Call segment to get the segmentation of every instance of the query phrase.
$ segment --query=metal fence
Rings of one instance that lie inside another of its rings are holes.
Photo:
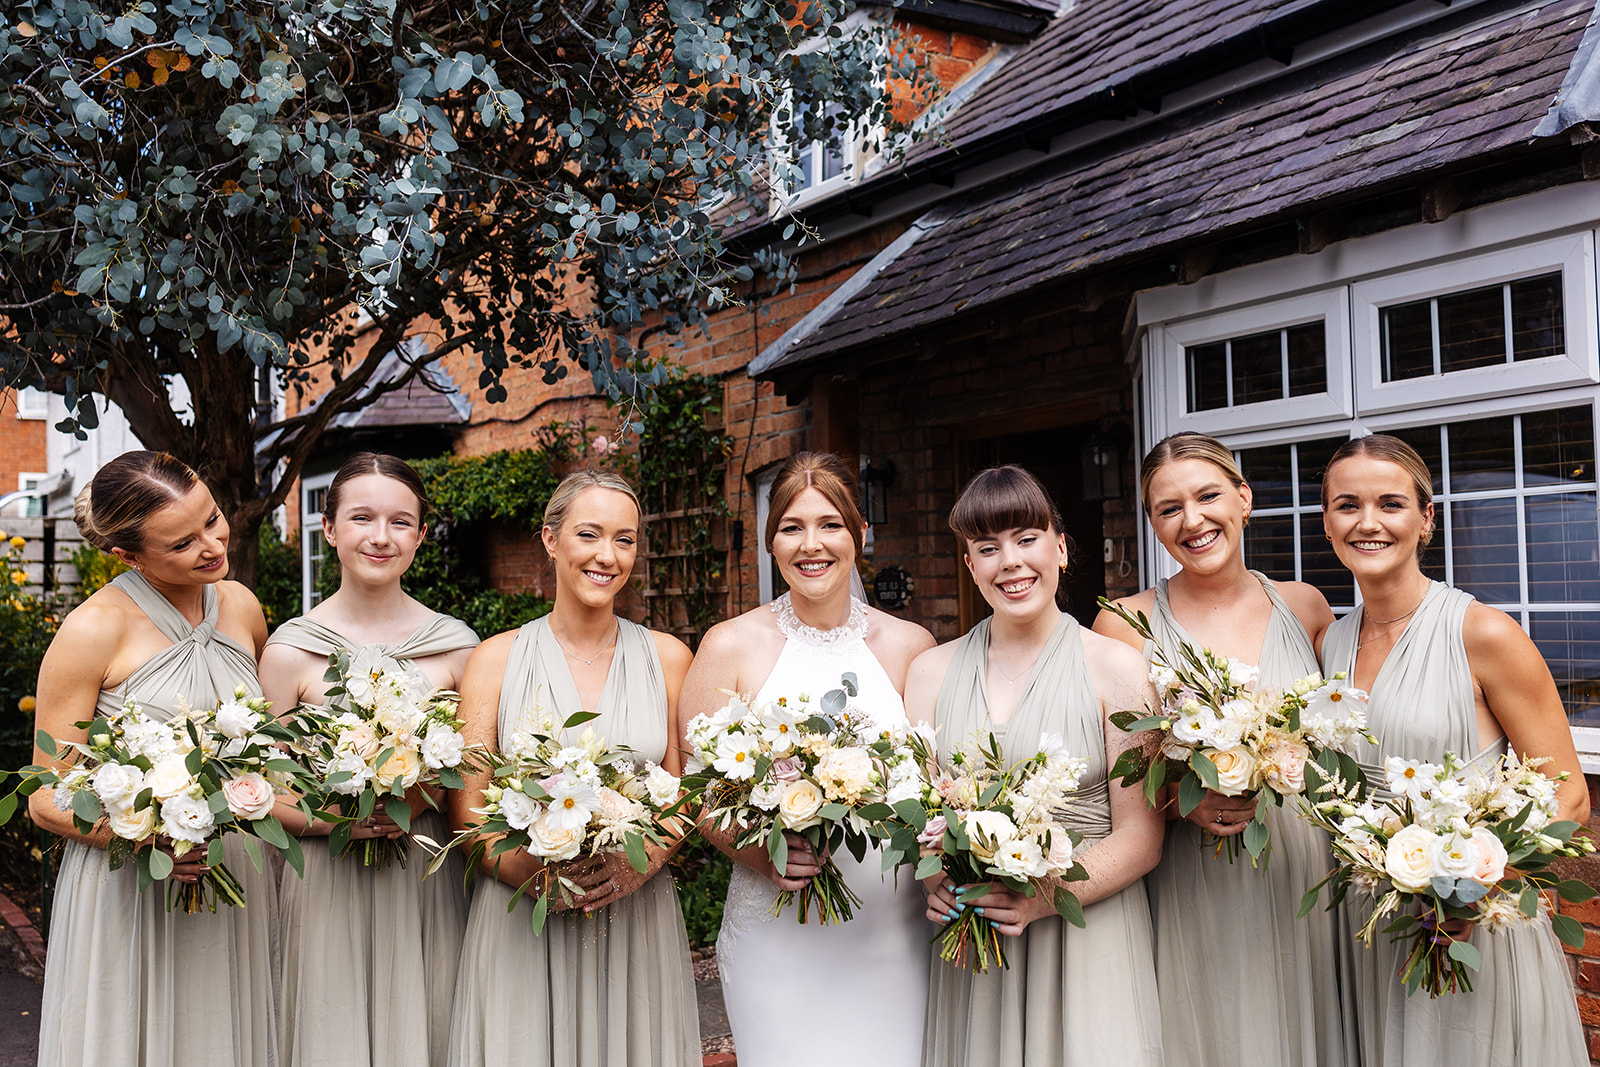
[[[83,541],[74,522],[67,517],[23,518],[0,518],[0,531],[8,537],[22,536],[26,542],[23,552],[24,568],[29,576],[26,591],[35,595],[75,590],[79,576],[72,557]]]

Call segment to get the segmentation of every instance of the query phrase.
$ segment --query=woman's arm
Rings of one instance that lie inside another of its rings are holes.
[[[36,746],[33,752],[33,763],[61,770],[75,762],[75,754],[64,748],[64,743],[86,741],[87,729],[76,725],[94,718],[97,699],[123,634],[121,614],[114,608],[92,598],[66,616],[42,659],[37,688],[36,727],[58,742],[58,756],[52,757]],[[108,829],[100,825],[88,836],[78,832],[71,813],[57,810],[53,788],[41,788],[29,797],[29,816],[41,829],[103,849],[112,837]]]

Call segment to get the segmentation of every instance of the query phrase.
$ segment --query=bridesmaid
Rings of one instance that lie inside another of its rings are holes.
[[[473,897],[455,1001],[448,1062],[456,1067],[515,1064],[569,1067],[698,1067],[701,1059],[697,1009],[685,929],[672,879],[659,873],[670,851],[651,846],[649,871],[641,875],[620,855],[574,861],[567,873],[586,890],[569,911],[552,911],[540,937],[532,934],[529,897],[506,912],[515,890],[539,869],[540,862],[521,849],[484,862]],[[555,568],[556,602],[550,615],[485,641],[471,657],[462,689],[468,740],[500,748],[538,712],[551,712],[558,722],[584,709],[599,713],[589,725],[611,746],[625,746],[676,774],[682,767],[675,745],[678,694],[692,657],[682,641],[615,616],[615,599],[631,575],[641,534],[641,507],[631,487],[619,475],[603,470],[580,470],[563,478],[547,505],[542,540]],[[472,825],[487,779],[479,775],[449,801],[452,820],[458,830]]]
[[[104,849],[111,835],[101,827],[85,837],[54,803],[53,790],[42,789],[30,798],[29,811],[38,826],[66,838],[51,915],[38,1064],[56,1067],[118,1063],[262,1067],[276,1063],[274,974],[276,891],[271,867],[256,868],[236,834],[224,838],[227,866],[243,885],[249,906],[191,914],[167,911],[162,886],[139,892],[134,863],[111,871]],[[60,741],[85,741],[87,731],[77,723],[117,712],[128,697],[159,719],[231,697],[237,685],[259,694],[254,660],[267,635],[262,610],[248,588],[225,579],[230,526],[193,470],[166,453],[134,451],[107,463],[78,497],[76,520],[86,540],[132,567],[67,615],[43,659],[38,686],[38,727]],[[193,884],[206,870],[196,852],[175,864],[173,878]],[[58,764],[36,749],[35,763]]]
[[[1338,1067],[1346,1062],[1345,1017],[1340,1008],[1334,917],[1323,911],[1295,921],[1302,893],[1325,875],[1333,862],[1325,835],[1285,806],[1267,812],[1273,843],[1265,869],[1256,870],[1245,853],[1232,863],[1216,853],[1217,839],[1240,834],[1257,812],[1254,797],[1227,798],[1210,791],[1186,818],[1168,801],[1169,824],[1161,863],[1147,876],[1155,938],[1167,1067]],[[1278,690],[1319,669],[1312,641],[1334,618],[1322,594],[1302,582],[1279,583],[1246,568],[1242,548],[1253,497],[1228,447],[1205,435],[1186,431],[1165,439],[1148,453],[1141,470],[1141,496],[1156,537],[1182,570],[1119,605],[1146,614],[1162,648],[1173,657],[1182,641],[1259,666],[1261,687]],[[1147,659],[1155,650],[1118,616],[1102,611],[1094,629],[1142,650]]]
[[[386,815],[375,814],[352,833],[353,840],[384,836],[397,842],[408,858],[381,868],[367,868],[356,855],[333,857],[323,840],[307,844],[303,879],[287,868],[280,889],[282,939],[280,1025],[282,1054],[290,1065],[417,1067],[444,1063],[458,960],[467,917],[463,863],[456,852],[433,877],[423,880],[429,859]],[[456,690],[477,637],[463,622],[428,609],[402,591],[401,580],[424,539],[429,508],[421,479],[409,465],[394,456],[364,451],[347,459],[329,486],[322,521],[326,542],[339,553],[340,589],[303,616],[285,622],[270,639],[260,661],[264,692],[280,714],[299,704],[321,704],[329,684],[324,679],[331,652],[375,647],[439,688]],[[412,833],[443,843],[449,833],[444,815],[427,805],[419,789],[411,795]],[[305,827],[296,809],[280,810],[288,824],[306,836],[326,835],[332,827],[321,821]]]
[[[1357,755],[1375,789],[1385,785],[1384,763],[1389,757],[1436,761],[1447,751],[1488,766],[1508,750],[1549,759],[1545,772],[1571,774],[1557,789],[1561,818],[1584,822],[1588,814],[1587,792],[1559,694],[1539,651],[1515,620],[1458,589],[1425,578],[1418,561],[1435,528],[1431,473],[1411,446],[1386,434],[1352,439],[1334,453],[1323,479],[1324,526],[1335,552],[1356,578],[1363,604],[1327,629],[1320,648],[1325,671],[1348,671],[1355,685],[1370,692],[1369,725],[1379,745],[1362,744]],[[1361,1062],[1368,1067],[1562,1067],[1588,1063],[1566,961],[1546,918],[1490,934],[1459,921],[1447,932],[1471,940],[1483,958],[1470,993],[1407,997],[1399,977],[1402,948],[1378,934],[1370,950],[1358,945],[1347,957]],[[1352,893],[1339,910],[1351,932],[1370,914],[1371,899]]]
[[[1085,906],[1086,929],[1071,926],[1057,915],[1048,891],[1025,897],[992,884],[982,896],[961,896],[943,874],[928,879],[927,918],[945,924],[966,906],[979,907],[1006,937],[1010,967],[977,974],[933,956],[923,1059],[925,1067],[983,1064],[1001,1067],[1135,1067],[1162,1064],[1161,1012],[1152,960],[1151,929],[1142,877],[1157,862],[1161,847],[1161,818],[1144,803],[1139,790],[1108,783],[1107,770],[1132,739],[1109,723],[1108,715],[1153,700],[1144,660],[1131,649],[1082,627],[1056,606],[1060,575],[1068,567],[1068,544],[1059,513],[1039,481],[1020,467],[1004,465],[973,477],[949,517],[974,581],[994,613],[961,638],[923,654],[913,663],[907,685],[907,711],[916,721],[936,721],[941,758],[975,734],[993,732],[1012,760],[1033,755],[1043,732],[1057,733],[1088,766],[1067,821],[1085,836],[1079,855],[1089,879],[1068,885]]]

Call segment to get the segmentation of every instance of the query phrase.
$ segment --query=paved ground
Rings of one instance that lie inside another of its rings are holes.
[[[4,923],[0,923],[0,1067],[32,1067],[37,1061],[39,1013],[42,989],[42,974],[37,964],[23,950],[21,943]]]

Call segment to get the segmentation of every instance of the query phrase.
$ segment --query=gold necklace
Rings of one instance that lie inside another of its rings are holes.
[[[592,656],[586,659],[570,651],[551,628],[550,633],[566,656],[587,666],[592,664],[613,645],[620,631],[620,625],[618,623],[611,636],[599,650]]]

